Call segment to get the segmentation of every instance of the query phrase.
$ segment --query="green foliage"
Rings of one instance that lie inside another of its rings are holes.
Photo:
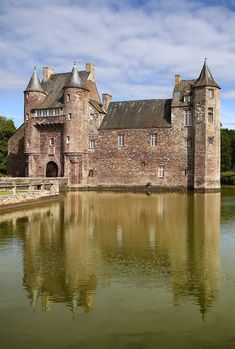
[[[8,140],[14,133],[16,129],[14,123],[11,119],[7,119],[6,117],[2,116],[0,116],[0,173],[4,174],[6,173],[7,159],[7,154]]]
[[[235,185],[235,172],[224,172],[226,173],[221,173],[221,184],[231,185]]]
[[[235,169],[235,130],[223,129],[221,129],[221,171],[228,171],[234,169]]]

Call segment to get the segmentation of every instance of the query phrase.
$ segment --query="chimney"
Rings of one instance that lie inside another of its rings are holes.
[[[109,104],[112,100],[112,96],[110,94],[106,93],[102,94],[102,100],[103,108],[107,111]]]
[[[87,79],[92,81],[95,82],[95,65],[91,63],[86,63],[86,72],[90,73],[89,74],[89,75]]]
[[[175,86],[179,86],[179,85],[181,81],[181,76],[178,74],[176,74],[175,77]]]
[[[52,74],[54,74],[54,69],[47,67],[43,67],[43,77],[42,81],[45,82],[49,79]]]

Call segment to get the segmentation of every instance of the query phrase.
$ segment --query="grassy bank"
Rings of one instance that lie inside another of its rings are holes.
[[[235,185],[235,172],[231,171],[227,171],[229,172],[222,172],[221,175],[221,184],[224,185]]]

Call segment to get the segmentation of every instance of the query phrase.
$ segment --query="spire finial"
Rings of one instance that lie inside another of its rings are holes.
[[[205,57],[204,62],[206,65],[207,61],[207,58]]]
[[[76,61],[74,61],[74,68],[76,65]]]
[[[37,71],[37,66],[35,64],[34,69],[34,71]]]

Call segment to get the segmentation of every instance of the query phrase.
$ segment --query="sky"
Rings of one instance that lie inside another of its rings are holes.
[[[222,127],[235,128],[235,0],[118,0],[0,0],[0,114],[13,119],[17,127],[23,123],[23,93],[33,72],[33,67],[37,65],[39,77],[42,77],[42,66],[54,68],[57,73],[70,71],[75,60],[79,70],[84,70],[86,61],[96,65],[96,80],[100,94],[107,92],[113,96],[113,101],[121,100],[163,98],[171,98],[175,74],[180,74],[183,79],[196,79],[199,75],[205,58],[216,82],[220,85],[222,94],[221,105],[221,117]]]

